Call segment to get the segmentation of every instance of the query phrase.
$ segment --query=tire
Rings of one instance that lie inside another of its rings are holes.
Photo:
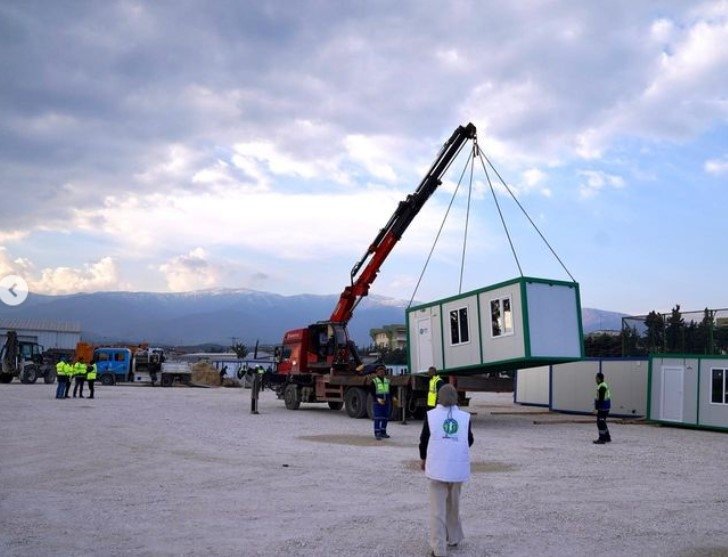
[[[113,374],[109,373],[105,373],[101,375],[100,380],[101,384],[105,386],[110,386],[115,384],[115,379]]]
[[[44,375],[44,383],[47,384],[52,384],[56,382],[56,373],[50,370]]]
[[[358,419],[363,418],[367,415],[367,393],[363,388],[353,387],[346,391],[344,398],[344,404],[346,412],[349,417]]]
[[[171,387],[173,383],[173,376],[168,374],[162,374],[161,382],[161,386],[164,387]]]
[[[12,380],[14,376],[11,374],[0,374],[0,383],[5,384],[10,383]]]
[[[299,409],[301,402],[300,393],[297,386],[294,384],[289,384],[285,389],[284,393],[284,397],[285,407],[290,410],[295,410]]]
[[[31,365],[21,371],[20,375],[20,379],[22,383],[27,384],[32,384],[36,382],[38,378],[38,371],[36,367]]]
[[[328,404],[329,408],[334,411],[340,411],[343,407],[343,402],[337,402],[329,401]]]

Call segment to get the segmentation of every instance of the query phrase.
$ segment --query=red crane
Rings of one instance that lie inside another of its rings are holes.
[[[358,365],[360,361],[353,344],[348,338],[346,326],[359,302],[366,296],[382,265],[415,217],[440,184],[442,177],[467,140],[476,138],[476,127],[471,123],[457,128],[443,146],[431,167],[415,191],[402,201],[361,258],[351,269],[351,284],[345,287],[328,321],[314,324],[305,329],[297,329],[286,333],[283,340],[283,350],[277,373],[300,373],[308,371],[325,372],[332,368],[343,369]]]

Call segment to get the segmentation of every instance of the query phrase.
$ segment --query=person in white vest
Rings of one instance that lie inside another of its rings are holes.
[[[458,393],[454,386],[447,384],[440,388],[437,394],[437,406],[428,412],[420,437],[419,449],[422,469],[429,480],[429,543],[432,550],[432,555],[437,557],[446,556],[448,547],[456,547],[464,538],[459,511],[461,485],[470,478],[470,447],[474,440],[470,423],[470,414],[459,409],[457,405]]]

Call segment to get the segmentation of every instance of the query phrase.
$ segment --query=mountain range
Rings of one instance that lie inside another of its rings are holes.
[[[0,318],[69,322],[80,322],[83,339],[92,342],[149,342],[153,344],[182,345],[209,343],[230,344],[233,339],[251,345],[257,340],[264,344],[279,343],[285,331],[327,319],[338,301],[338,295],[301,295],[287,296],[246,289],[218,289],[179,293],[123,292],[101,292],[51,296],[31,293],[23,304],[14,307],[0,306]],[[362,300],[349,324],[349,331],[355,342],[361,346],[370,345],[370,329],[405,323],[406,301],[371,294]],[[621,318],[625,314],[583,307],[582,314],[584,333],[621,328]]]

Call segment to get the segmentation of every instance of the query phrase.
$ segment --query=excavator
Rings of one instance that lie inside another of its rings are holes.
[[[359,418],[364,417],[371,405],[365,386],[367,381],[366,370],[346,329],[356,307],[368,293],[382,265],[420,210],[440,185],[444,174],[467,142],[476,138],[476,127],[471,123],[457,128],[443,146],[429,170],[415,191],[400,202],[387,223],[379,232],[364,254],[353,266],[350,273],[350,284],[344,288],[328,320],[315,323],[303,328],[292,330],[285,333],[278,355],[277,374],[279,385],[276,390],[288,409],[297,409],[302,402],[327,402],[331,409],[340,410],[344,405],[349,416]],[[425,400],[427,387],[424,381],[419,385],[414,385],[414,377],[392,377],[392,386],[404,388],[414,411],[419,405],[418,400]]]
[[[23,383],[35,383],[38,378],[43,378],[44,382],[48,384],[55,382],[55,371],[43,355],[43,348],[34,341],[27,340],[19,338],[16,331],[11,330],[6,333],[6,340],[0,351],[1,366],[0,371],[0,383],[10,383],[15,376]]]

